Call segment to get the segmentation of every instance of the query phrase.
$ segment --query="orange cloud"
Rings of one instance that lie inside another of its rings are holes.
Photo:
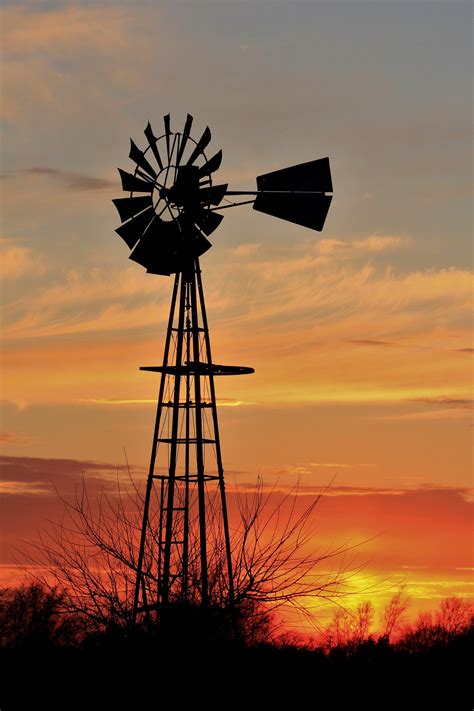
[[[232,249],[232,254],[238,257],[243,257],[252,256],[258,253],[262,245],[259,243],[242,243]]]
[[[80,305],[90,302],[98,302],[102,305],[120,299],[124,301],[138,295],[155,295],[167,304],[167,297],[171,292],[172,280],[165,279],[147,278],[142,271],[134,265],[118,270],[112,270],[99,267],[84,269],[76,268],[67,270],[56,284],[52,284],[41,290],[37,296],[38,300],[42,307],[50,305],[59,306],[66,304]]]
[[[373,254],[396,250],[408,245],[411,241],[410,237],[402,235],[370,235],[362,239],[354,240],[322,239],[315,243],[314,250],[315,254],[323,256],[352,257],[358,253]]]
[[[0,444],[9,445],[9,444],[16,445],[29,445],[33,443],[37,442],[37,439],[24,432],[0,432]]]
[[[0,241],[0,279],[15,279],[27,275],[42,275],[46,270],[44,260],[36,254],[30,248],[17,243],[13,239],[3,238]]]
[[[11,496],[22,496],[27,495],[40,496],[49,495],[50,493],[47,487],[41,482],[27,482],[2,480],[0,483],[0,496],[8,495]]]
[[[45,180],[52,180],[56,182],[56,186],[62,186],[69,190],[78,191],[93,191],[110,190],[116,188],[116,181],[100,178],[99,177],[64,171],[47,167],[32,167],[4,174],[2,179],[5,181],[13,181],[11,188],[13,190],[18,190],[18,185],[14,185],[17,179],[23,190],[25,189],[25,182],[30,178],[39,178],[43,184]]]
[[[462,350],[470,335],[472,274],[456,269],[396,274],[391,270],[333,264],[331,268],[321,267],[304,257],[291,260],[253,261],[212,271],[208,288],[209,316],[213,333],[215,361],[253,365],[256,375],[223,384],[219,395],[235,402],[394,402],[438,398],[462,398],[471,386],[470,363]],[[151,279],[133,266],[122,269],[69,270],[56,282],[7,307],[4,328],[4,399],[42,401],[99,400],[149,400],[149,384],[138,377],[137,366],[160,361],[172,279]],[[248,296],[244,301],[236,295],[244,282]]]
[[[3,64],[3,88],[2,115],[9,121],[25,120],[33,109],[38,110],[46,106],[63,115],[69,111],[75,100],[69,76],[60,66],[65,59],[95,56],[101,63],[102,71],[100,75],[104,83],[104,69],[109,85],[122,86],[130,81],[125,72],[117,72],[116,65],[112,59],[114,51],[132,51],[133,41],[130,36],[130,28],[134,18],[133,10],[127,11],[127,7],[84,7],[67,5],[49,8],[36,7],[32,2],[24,6],[10,6],[1,9]],[[89,80],[88,85],[89,95],[100,99],[99,86]],[[140,56],[149,55],[146,44],[141,49]],[[65,96],[70,96],[71,102],[64,101]]]

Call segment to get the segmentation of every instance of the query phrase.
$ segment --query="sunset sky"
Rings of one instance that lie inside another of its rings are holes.
[[[210,125],[213,151],[224,150],[219,179],[235,189],[254,189],[256,175],[325,156],[330,158],[335,196],[322,234],[243,208],[225,211],[222,226],[210,237],[214,247],[201,260],[215,362],[254,366],[255,375],[218,381],[225,476],[233,506],[234,488],[254,483],[259,473],[268,486],[290,487],[300,479],[303,499],[333,483],[317,510],[318,541],[326,545],[367,540],[358,553],[365,570],[356,585],[374,584],[382,598],[404,580],[417,608],[436,605],[447,594],[472,595],[472,322],[471,3],[460,0],[203,1],[3,2],[1,9],[3,156],[1,162],[2,403],[0,507],[4,539],[0,557],[0,583],[17,579],[14,547],[61,510],[50,483],[67,494],[83,472],[97,490],[128,459],[138,479],[146,477],[158,384],[155,376],[137,369],[161,361],[172,279],[148,275],[128,258],[129,250],[114,232],[119,223],[111,199],[122,196],[117,166],[129,170],[129,137],[144,148],[143,130],[149,120],[160,132],[163,115],[170,111],[174,130],[182,130],[187,111],[194,115],[196,135]]]

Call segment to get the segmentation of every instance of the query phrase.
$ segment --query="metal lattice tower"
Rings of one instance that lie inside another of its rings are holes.
[[[147,598],[145,554],[147,534],[151,535],[158,548],[157,573],[157,607],[173,602],[210,604],[210,595],[208,573],[208,546],[212,545],[213,557],[224,551],[225,569],[218,584],[226,584],[228,601],[232,606],[234,597],[230,540],[214,381],[215,376],[251,373],[251,368],[215,365],[212,360],[209,333],[199,262],[197,258],[189,270],[176,275],[174,284],[162,366],[148,366],[140,369],[161,373],[161,378],[149,473],[145,498],[143,522],[138,561],[138,574],[134,603],[135,614],[157,608],[155,603],[150,603]],[[153,488],[159,484],[157,524],[157,541],[149,529]],[[166,447],[168,451],[167,473],[158,473],[156,468],[158,447]]]
[[[116,231],[132,251],[130,257],[152,274],[175,275],[162,365],[141,367],[161,375],[149,471],[144,499],[133,607],[133,620],[157,614],[159,620],[171,605],[234,607],[234,589],[231,545],[218,421],[214,378],[218,376],[252,373],[252,368],[218,365],[213,363],[199,258],[212,245],[207,238],[224,218],[217,212],[228,207],[252,203],[254,209],[318,231],[322,230],[332,198],[332,184],[328,158],[324,158],[258,176],[256,191],[229,191],[227,184],[213,185],[212,175],[221,165],[222,151],[208,159],[204,152],[211,140],[209,128],[197,142],[190,135],[193,119],[188,113],[183,132],[172,133],[169,114],[164,117],[165,134],[156,138],[149,123],[144,131],[148,146],[142,151],[131,140],[130,157],[136,166],[133,174],[119,169],[123,188],[130,196],[113,200],[123,223]],[[249,201],[230,202],[225,195],[253,196]]]

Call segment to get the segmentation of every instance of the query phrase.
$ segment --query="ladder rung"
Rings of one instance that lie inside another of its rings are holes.
[[[174,440],[171,438],[157,438],[156,442],[172,444],[174,441],[177,444],[187,444],[185,443],[193,444],[197,444],[198,442],[197,438],[188,438],[182,437],[184,438],[177,438]],[[216,444],[216,439],[203,438],[199,441],[203,444]]]
[[[196,482],[200,480],[200,476],[196,474],[189,474],[187,475],[183,474],[181,475],[175,475],[175,479],[179,481],[185,481],[187,479],[192,482]],[[206,481],[215,480],[219,480],[219,475],[202,474],[202,479]]]
[[[189,473],[187,474],[181,474],[175,475],[175,480],[180,481],[184,481],[188,480],[193,482],[199,480],[199,475],[194,473]],[[152,474],[152,479],[162,480],[167,481],[169,480],[169,475],[156,474]],[[215,480],[219,479],[219,475],[203,474],[202,476],[204,480]],[[175,510],[181,510],[185,507],[182,507]]]
[[[196,409],[196,403],[192,401],[188,403],[184,403],[180,402],[177,406],[179,408],[184,408],[189,407],[189,409]],[[166,407],[170,408],[174,407],[174,404],[171,400],[167,402],[162,402],[162,407]],[[211,408],[213,403],[209,402],[201,402],[200,405],[201,408]]]
[[[198,331],[199,332],[205,332],[205,329],[202,327],[197,327],[197,328],[190,326],[192,327],[183,327],[182,331],[183,333],[188,332]],[[172,326],[171,331],[175,332],[179,332],[181,330],[177,327],[173,327]]]

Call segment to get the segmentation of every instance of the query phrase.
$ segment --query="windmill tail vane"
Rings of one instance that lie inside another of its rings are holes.
[[[193,117],[188,114],[182,132],[172,132],[169,113],[164,119],[164,133],[156,137],[149,122],[145,129],[146,145],[142,151],[131,139],[129,156],[135,166],[132,173],[119,169],[123,189],[129,196],[113,200],[122,223],[116,230],[131,251],[129,258],[144,267],[148,273],[166,276],[175,274],[162,365],[140,368],[161,375],[138,549],[133,604],[133,621],[155,617],[162,624],[174,604],[233,607],[235,599],[232,551],[218,420],[215,377],[254,373],[250,367],[219,365],[213,362],[199,258],[212,246],[208,238],[222,222],[221,210],[251,203],[255,210],[317,231],[322,231],[332,199],[332,183],[328,157],[257,176],[256,191],[231,191],[226,184],[216,184],[214,179],[222,160],[222,151],[206,154],[212,137],[208,127],[196,141],[191,135]],[[237,196],[253,197],[235,202]]]

